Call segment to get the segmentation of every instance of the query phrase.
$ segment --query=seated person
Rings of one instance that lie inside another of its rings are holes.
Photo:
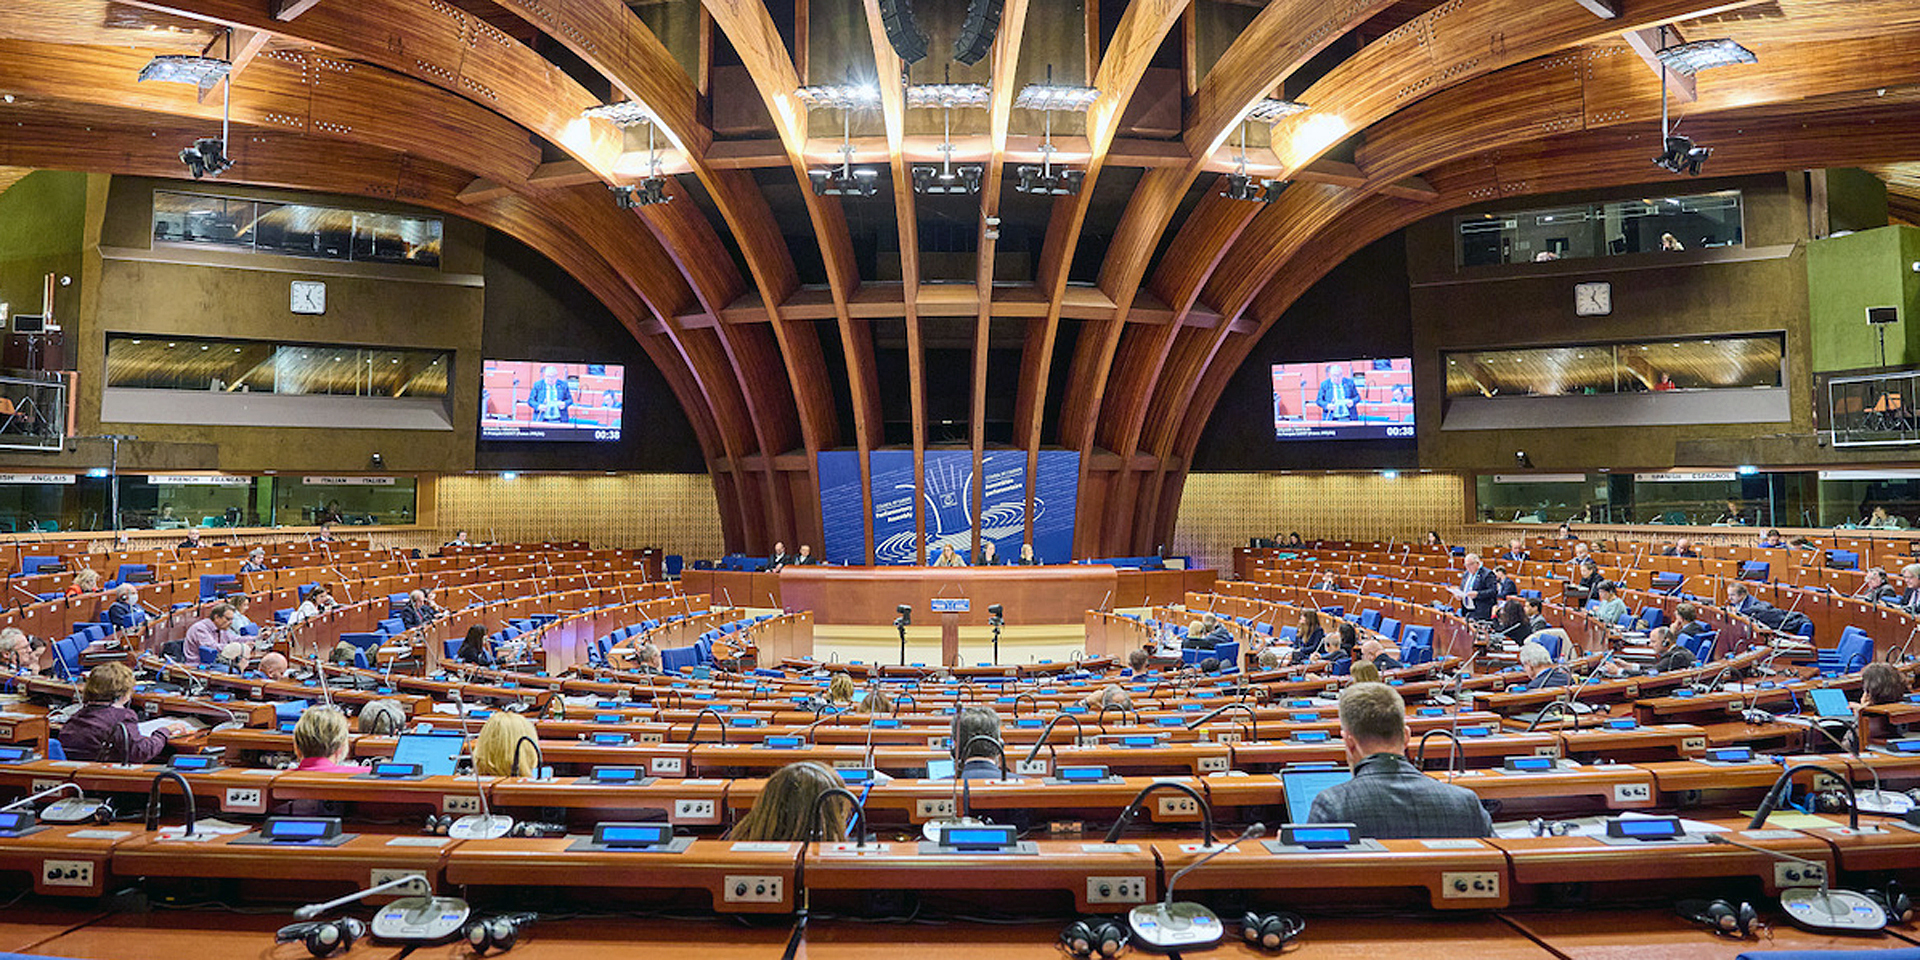
[[[337,709],[327,706],[312,706],[303,711],[293,730],[293,741],[295,753],[299,760],[296,771],[355,774],[365,772],[363,767],[344,763],[349,751],[349,729],[345,716]]]
[[[795,558],[787,552],[783,542],[776,542],[770,555],[766,569],[770,571],[777,571],[783,567],[794,562]]]
[[[487,719],[475,738],[472,750],[475,768],[480,776],[507,777],[535,777],[538,773],[540,757],[537,732],[531,721],[521,714],[502,710],[493,712]]]
[[[1519,587],[1509,571],[1504,566],[1494,567],[1495,591],[1496,600],[1518,596]]]
[[[1766,605],[1764,602],[1752,597],[1746,585],[1736,581],[1728,585],[1726,601],[1723,607],[1732,613],[1746,615]]]
[[[265,561],[265,550],[261,547],[253,547],[239,569],[239,573],[256,573],[265,572],[268,568]]]
[[[820,561],[812,555],[810,544],[803,544],[799,547],[799,552],[792,560],[790,565],[801,566],[817,565]]]
[[[1399,650],[1389,646],[1379,638],[1370,637],[1360,644],[1361,658],[1355,663],[1355,667],[1362,663],[1372,663],[1379,671],[1384,672],[1403,668],[1404,665],[1399,658]]]
[[[101,576],[98,571],[89,568],[79,570],[74,576],[73,580],[65,590],[64,595],[68,597],[74,597],[100,590]]]
[[[1711,631],[1710,627],[1698,619],[1699,613],[1698,606],[1688,600],[1677,605],[1675,609],[1675,632],[1681,635],[1690,636]]]
[[[142,735],[138,728],[139,717],[128,707],[134,688],[133,672],[125,663],[109,662],[95,667],[87,673],[82,695],[83,705],[60,729],[58,739],[70,760],[101,761],[121,761],[134,764],[146,763],[158,757],[168,748],[168,737],[186,734],[192,728],[183,721],[172,721],[150,735]]]
[[[1358,645],[1357,631],[1351,623],[1343,621],[1338,624],[1335,633],[1327,635],[1321,646],[1312,652],[1309,659],[1309,665],[1324,665],[1336,668],[1340,661],[1350,661]]]
[[[842,707],[848,706],[852,704],[856,690],[854,682],[849,674],[843,671],[835,671],[831,677],[826,695],[826,699],[829,704]]]
[[[1000,718],[991,708],[982,706],[966,706],[957,711],[952,724],[952,754],[957,766],[957,777],[964,780],[983,779],[1002,779],[1001,759],[1003,755]]]
[[[1603,579],[1596,562],[1590,557],[1581,560],[1577,566],[1576,583],[1586,594],[1590,598],[1597,596],[1598,591]]]
[[[1530,634],[1551,628],[1552,624],[1544,618],[1544,600],[1540,598],[1528,598],[1523,602]]]
[[[1105,709],[1132,710],[1133,706],[1130,697],[1123,687],[1116,684],[1109,684],[1085,697],[1079,703],[1089,711],[1097,713]]]
[[[1599,603],[1591,612],[1603,624],[1612,625],[1629,612],[1627,605],[1619,596],[1619,585],[1612,581],[1602,581],[1599,585]]]
[[[201,537],[201,532],[199,528],[189,527],[185,539],[178,545],[178,549],[192,549],[202,546]]]
[[[136,625],[141,618],[137,587],[131,584],[123,583],[112,591],[113,601],[107,612],[107,620],[117,630],[127,629]]]
[[[635,668],[638,672],[645,674],[660,674],[664,673],[662,657],[659,648],[650,641],[645,641],[634,650]]]
[[[1884,661],[1869,664],[1861,670],[1862,687],[1859,700],[1855,706],[1856,716],[1860,707],[1900,703],[1904,701],[1908,692],[1908,683],[1896,667]],[[1860,747],[1858,743],[1859,725],[1868,721],[1863,716],[1848,728],[1844,742],[1850,752],[1858,753]]]
[[[879,690],[872,690],[863,697],[858,707],[859,712],[871,715],[890,714],[894,708],[894,703],[886,694]]]
[[[846,837],[852,805],[840,800],[823,804],[818,799],[830,790],[844,787],[843,781],[833,770],[818,762],[800,761],[779,768],[767,779],[753,805],[725,835],[732,842],[806,842],[815,836],[836,842]]]
[[[1183,649],[1214,650],[1219,644],[1233,642],[1235,638],[1230,629],[1211,611],[1203,614],[1196,628],[1190,627],[1189,632],[1182,645]]]
[[[24,631],[17,627],[10,626],[0,630],[0,668],[26,674],[38,673],[40,665],[40,651]]]
[[[258,671],[269,680],[286,680],[288,676],[290,665],[286,656],[278,652],[270,652],[262,656],[258,664]]]
[[[1866,572],[1862,586],[1855,596],[1872,603],[1877,603],[1891,599],[1897,599],[1901,593],[1900,589],[1892,584],[1885,570],[1878,566],[1872,566]]]
[[[1662,555],[1673,557],[1695,557],[1699,555],[1688,539],[1682,538],[1662,551]]]
[[[362,707],[357,719],[357,729],[363,734],[392,736],[400,733],[406,725],[406,712],[397,700],[383,698],[370,701]]]
[[[1381,683],[1352,683],[1338,697],[1342,740],[1354,777],[1350,781],[1327,788],[1313,800],[1308,820],[1315,823],[1355,823],[1362,837],[1378,839],[1419,838],[1484,838],[1493,834],[1490,818],[1474,792],[1430,778],[1406,759],[1407,737],[1404,700],[1393,688]]]
[[[1530,618],[1526,615],[1527,605],[1534,601],[1522,602],[1518,597],[1508,597],[1497,610],[1494,623],[1496,636],[1506,641],[1517,642],[1524,641],[1535,629]]]
[[[1529,642],[1522,646],[1519,655],[1520,664],[1528,679],[1525,689],[1530,690],[1573,685],[1570,673],[1564,668],[1553,663],[1551,656],[1545,647],[1537,643]]]
[[[1023,543],[1017,557],[1012,564],[1023,566],[1041,565],[1041,561],[1035,555],[1032,543]]]
[[[1354,683],[1373,682],[1382,682],[1381,670],[1373,663],[1364,660],[1354,664],[1349,672]]]
[[[1196,668],[1199,673],[1203,675],[1211,675],[1219,672],[1222,665],[1220,660],[1216,657],[1209,656],[1200,661]]]
[[[289,619],[289,623],[298,623],[317,616],[334,608],[338,605],[332,595],[330,587],[325,584],[319,584],[312,588]]]
[[[455,654],[456,659],[466,663],[483,666],[493,666],[495,662],[484,625],[476,623],[470,626]]]
[[[1615,676],[1631,675],[1637,672],[1648,675],[1691,668],[1696,665],[1696,659],[1691,650],[1677,642],[1677,636],[1671,627],[1662,625],[1649,632],[1648,641],[1655,651],[1655,658],[1642,670],[1636,670],[1631,664],[1624,664],[1616,659],[1609,662],[1609,673]]]
[[[983,540],[978,554],[978,558],[974,565],[979,566],[997,566],[1004,563],[997,553],[997,548],[992,540]]]
[[[1276,670],[1286,664],[1292,649],[1282,646],[1271,646],[1261,650],[1257,658],[1258,668],[1263,671]]]
[[[230,642],[221,648],[215,660],[215,664],[226,667],[236,673],[245,672],[248,660],[248,649],[245,644],[238,642]]]
[[[233,618],[229,628],[235,633],[239,633],[255,625],[248,615],[251,599],[246,593],[232,593],[226,598],[226,602],[233,608]]]
[[[1309,609],[1302,612],[1296,643],[1297,649],[1301,651],[1314,651],[1322,645],[1325,635],[1318,610]]]
[[[1778,548],[1787,546],[1787,542],[1778,529],[1769,529],[1763,537],[1755,545],[1764,548]]]
[[[1524,542],[1522,538],[1512,538],[1509,543],[1509,550],[1500,558],[1509,562],[1517,562],[1526,561],[1529,556],[1528,551],[1524,549]]]
[[[959,556],[951,544],[943,544],[936,558],[930,564],[937,567],[963,567],[967,565],[964,559]]]
[[[318,524],[318,531],[310,538],[310,542],[323,543],[334,543],[336,539],[332,531],[333,520],[325,519]]]
[[[1142,646],[1130,651],[1127,658],[1128,668],[1132,674],[1137,675],[1145,671],[1151,658],[1150,653]]]
[[[186,631],[184,655],[191,657],[198,651],[217,659],[218,655],[228,644],[236,644],[245,647],[239,636],[230,630],[233,620],[234,608],[225,602],[215,604],[209,611],[208,616],[194,622]]]
[[[440,612],[428,599],[422,590],[416,589],[409,592],[407,601],[396,608],[394,612],[406,628],[411,629],[431,622]]]

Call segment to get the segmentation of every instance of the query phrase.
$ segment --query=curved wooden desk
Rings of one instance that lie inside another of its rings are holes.
[[[937,622],[929,607],[933,598],[967,598],[972,611],[955,615],[961,625],[987,625],[989,604],[1003,604],[1008,624],[1080,624],[1086,611],[1109,604],[1118,581],[1115,567],[1076,564],[1032,567],[787,567],[778,572],[782,601],[788,608],[812,610],[818,624],[886,626],[895,622],[897,605],[911,605],[916,623]]]

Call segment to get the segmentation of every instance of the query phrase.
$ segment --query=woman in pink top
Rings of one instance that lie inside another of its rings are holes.
[[[305,709],[296,725],[293,734],[295,752],[300,759],[296,769],[302,771],[357,774],[365,771],[361,767],[343,763],[349,749],[347,720],[337,709],[325,705]]]

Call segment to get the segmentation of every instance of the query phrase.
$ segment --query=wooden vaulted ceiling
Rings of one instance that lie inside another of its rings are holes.
[[[1055,127],[1061,155],[1087,171],[1080,194],[1018,203],[1039,214],[1030,280],[996,282],[1011,164],[1039,160],[1038,117],[1012,110],[1012,95],[1057,53],[1059,6],[1009,0],[989,57],[953,79],[986,79],[994,93],[986,109],[955,114],[954,158],[984,163],[986,187],[974,198],[971,282],[930,282],[920,249],[927,206],[909,187],[911,164],[939,161],[939,138],[889,82],[878,115],[859,120],[853,158],[885,170],[880,198],[815,197],[806,176],[840,149],[838,114],[809,115],[794,91],[824,63],[857,60],[883,78],[899,75],[873,0],[844,0],[857,34],[808,38],[808,0],[662,0],[697,7],[704,54],[691,72],[623,0],[321,0],[280,21],[277,0],[7,0],[0,24],[0,165],[178,177],[177,149],[218,121],[221,95],[133,80],[150,55],[234,48],[232,181],[393,198],[471,218],[540,249],[606,303],[660,368],[692,420],[712,472],[730,549],[764,550],[774,539],[820,542],[816,453],[885,446],[881,383],[905,379],[916,459],[929,445],[927,338],[971,343],[969,447],[982,456],[988,400],[1010,400],[1014,449],[1067,448],[1082,454],[1079,555],[1134,554],[1169,539],[1193,448],[1232,372],[1291,302],[1352,251],[1414,221],[1487,199],[1651,181],[1661,83],[1624,36],[1670,24],[1685,37],[1731,36],[1759,53],[1759,64],[1701,73],[1685,110],[1689,132],[1717,146],[1712,173],[1742,174],[1834,165],[1870,166],[1893,184],[1895,215],[1912,219],[1920,141],[1920,5],[1907,0],[1615,0],[1618,17],[1602,19],[1572,0],[1084,0],[1085,57],[1060,73],[1100,91],[1092,110]],[[607,95],[642,102],[658,120],[673,203],[623,212],[605,189],[645,175],[644,143],[580,112]],[[1249,171],[1292,183],[1271,205],[1223,199],[1217,183],[1234,165],[1242,114],[1262,97],[1286,95],[1309,110],[1249,137]],[[715,137],[713,53],[724,48],[765,106],[770,137]],[[1182,65],[1178,134],[1153,136],[1123,122],[1149,75],[1169,55]],[[1219,4],[1244,8],[1217,58],[1199,64],[1201,21]],[[885,222],[900,261],[877,274],[852,223]],[[906,368],[881,370],[878,325],[904,327]],[[1021,353],[1017,376],[991,377],[995,329]],[[929,81],[940,51],[911,75]]]

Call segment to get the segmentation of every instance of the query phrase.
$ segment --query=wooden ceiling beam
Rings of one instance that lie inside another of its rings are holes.
[[[274,20],[285,22],[290,22],[311,10],[319,4],[320,0],[271,0],[271,14]]]
[[[1667,81],[1669,97],[1683,103],[1690,103],[1697,99],[1696,82],[1693,75],[1679,73],[1670,69],[1659,59],[1657,52],[1669,43],[1683,42],[1674,28],[1662,26],[1629,31],[1622,34],[1622,38],[1649,68],[1658,76],[1664,75]]]
[[[1029,8],[1029,0],[1004,0],[1000,24],[989,57],[992,97],[988,107],[988,157],[981,190],[974,289],[976,306],[970,385],[969,434],[973,476],[983,477],[991,321],[994,307],[992,297],[999,234],[999,205],[1003,190],[1012,108],[1019,88],[1016,78]],[[978,518],[984,508],[984,483],[973,483],[971,513]],[[979,528],[976,523],[974,552],[980,548]]]

